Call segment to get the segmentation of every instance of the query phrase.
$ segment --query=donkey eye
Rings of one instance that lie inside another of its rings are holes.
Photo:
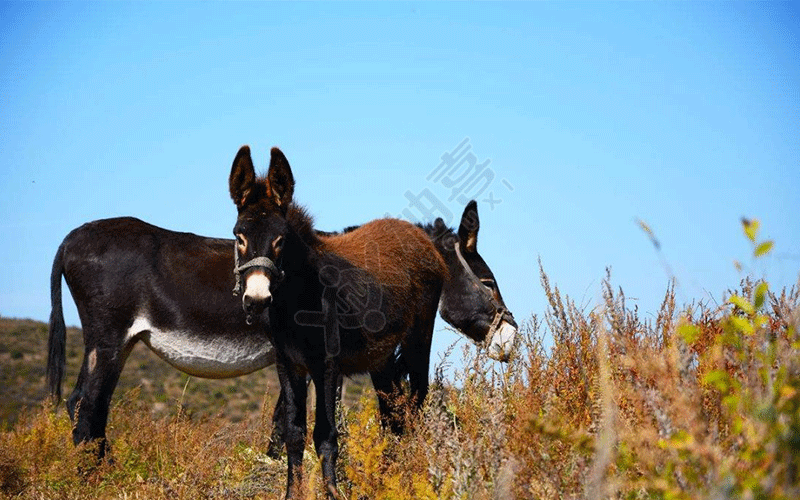
[[[235,234],[236,241],[239,248],[243,251],[246,249],[246,241],[244,238],[241,234]]]
[[[492,289],[496,288],[496,284],[494,280],[492,279],[481,279],[481,283],[488,288]]]
[[[284,244],[284,240],[283,236],[278,236],[273,242],[273,248],[275,252],[280,252]]]

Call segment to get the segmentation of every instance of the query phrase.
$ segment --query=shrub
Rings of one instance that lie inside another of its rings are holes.
[[[522,323],[520,352],[506,366],[489,361],[483,351],[466,344],[458,352],[453,345],[437,368],[421,415],[407,414],[407,433],[399,438],[381,428],[373,392],[352,381],[341,408],[340,489],[347,499],[593,499],[800,498],[800,287],[773,293],[766,282],[746,276],[718,307],[699,303],[681,307],[675,301],[675,284],[669,284],[655,320],[643,320],[606,273],[601,304],[587,312],[554,287],[540,262],[541,284],[549,306],[541,317],[534,315]],[[108,428],[114,462],[89,471],[82,450],[71,446],[71,425],[64,412],[46,405],[25,414],[13,428],[0,434],[0,495],[11,498],[156,498],[271,498],[282,494],[285,483],[286,461],[274,461],[263,455],[269,443],[272,400],[265,397],[258,409],[253,402],[239,424],[233,418],[186,411],[181,399],[173,403],[167,416],[156,420],[136,389],[116,398]],[[306,498],[322,496],[319,466],[309,439],[306,457]],[[772,244],[758,240],[758,223],[746,220],[743,226],[756,258],[769,252]],[[226,398],[198,383],[193,390],[205,390],[211,406]],[[443,374],[452,363],[460,367],[449,381]]]

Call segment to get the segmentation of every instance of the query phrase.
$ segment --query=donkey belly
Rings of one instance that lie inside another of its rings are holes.
[[[211,333],[193,329],[177,329],[155,328],[146,318],[137,318],[129,330],[128,336],[142,341],[160,357],[176,368],[190,375],[206,378],[227,378],[245,375],[275,363],[275,353],[272,345],[266,337],[246,331],[215,332]]]

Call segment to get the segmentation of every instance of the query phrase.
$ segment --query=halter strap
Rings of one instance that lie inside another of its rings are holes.
[[[244,271],[251,268],[261,268],[266,270],[271,278],[279,281],[283,279],[284,273],[272,260],[264,256],[256,257],[239,266],[239,252],[234,243],[234,250],[235,264],[234,268],[235,284],[233,291],[233,296],[238,296],[242,291],[242,285],[241,276]]]
[[[486,337],[487,342],[490,342],[499,327],[502,320],[513,320],[513,316],[508,309],[497,301],[491,292],[482,285],[479,289],[488,299],[495,309],[495,314]],[[475,280],[480,281],[463,256],[460,249],[460,242],[456,241],[454,245],[455,252],[460,262],[468,274],[472,276]]]
[[[455,252],[460,262],[468,274],[474,278],[475,280],[480,282],[480,280],[474,272],[466,261],[462,254],[460,248],[460,244],[457,240],[454,245]],[[495,299],[492,295],[485,287],[480,287],[481,293],[485,294],[491,301],[496,309],[499,305]]]

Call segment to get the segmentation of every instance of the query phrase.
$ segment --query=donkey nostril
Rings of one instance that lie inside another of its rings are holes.
[[[271,304],[272,300],[272,296],[271,295],[264,297],[257,297],[250,295],[245,295],[243,298],[243,307],[246,313],[259,313]]]

